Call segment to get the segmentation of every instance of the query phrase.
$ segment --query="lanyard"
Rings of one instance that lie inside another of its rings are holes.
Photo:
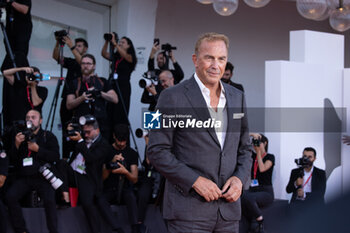
[[[303,184],[302,188],[304,188],[311,178],[312,177],[312,173],[311,173],[306,182]]]
[[[30,156],[32,152],[33,151],[29,150],[28,153],[27,157],[31,157]]]
[[[29,103],[31,107],[31,109],[34,109],[34,106],[30,98],[30,93],[28,85],[27,87],[27,98]]]
[[[88,92],[89,88],[88,83],[86,81],[85,84]]]
[[[258,164],[257,155],[254,162],[254,179],[256,179],[257,172],[258,166]],[[264,156],[265,158],[266,152],[261,156],[263,160]]]
[[[122,61],[124,58],[121,58],[117,60],[115,64],[115,68],[114,72],[116,73],[118,66]]]

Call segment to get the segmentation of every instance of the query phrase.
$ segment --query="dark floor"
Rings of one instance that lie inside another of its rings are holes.
[[[76,207],[74,208],[58,209],[58,215],[59,233],[90,233],[87,222],[81,207]],[[263,210],[265,218],[265,229],[267,233],[283,233],[283,226],[280,224],[286,220],[287,212],[287,201],[281,200],[275,200],[273,205]],[[48,233],[46,226],[45,214],[43,208],[23,208],[23,210],[28,229],[32,233]],[[166,233],[166,227],[161,215],[159,208],[152,204],[150,204],[147,211],[145,222],[145,224],[148,228],[148,233]],[[116,215],[116,219],[120,224],[125,232],[128,233],[131,231],[128,223],[126,206],[111,206]],[[102,223],[102,233],[110,233],[111,231],[107,223],[106,223],[101,219]],[[10,223],[8,224],[8,233],[14,233]],[[242,223],[240,233],[244,233],[247,231],[242,228]]]

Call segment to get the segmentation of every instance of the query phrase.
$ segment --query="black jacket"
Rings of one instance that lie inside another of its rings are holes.
[[[102,167],[104,163],[112,158],[112,147],[100,134],[96,140],[88,149],[85,141],[76,144],[74,152],[70,160],[70,165],[74,161],[78,154],[81,153],[85,160],[86,170],[86,174],[95,185],[96,187],[96,191],[102,191]]]
[[[311,187],[312,191],[306,195],[306,197],[305,201],[310,202],[316,202],[324,204],[324,196],[326,188],[326,176],[325,171],[314,166],[313,173],[312,172]],[[300,169],[293,169],[291,172],[290,179],[288,184],[286,188],[287,193],[293,193],[291,201],[291,203],[295,201],[297,196],[297,189],[294,184],[298,177],[298,175],[300,171]]]

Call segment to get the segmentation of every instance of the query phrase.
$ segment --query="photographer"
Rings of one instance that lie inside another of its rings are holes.
[[[168,60],[169,56],[173,64],[174,68],[172,71],[172,69],[170,70],[173,75],[174,79],[174,84],[178,83],[184,78],[184,74],[182,69],[176,60],[171,49],[168,48],[170,50],[159,52],[157,55],[157,63],[158,69],[155,69],[154,64],[154,62],[155,54],[160,50],[161,46],[158,40],[153,45],[149,58],[148,63],[148,70],[150,71],[154,70],[155,71],[157,76],[161,73],[162,70],[167,70],[169,69],[168,64]],[[167,44],[165,45],[167,45],[171,48],[171,45]]]
[[[2,201],[3,199],[3,193],[4,187],[3,189],[8,173],[8,157],[5,152],[3,146],[2,140],[0,138],[0,233],[6,233],[7,223],[6,214],[6,210],[4,205]]]
[[[300,207],[305,208],[305,203],[312,203],[322,205],[324,204],[324,196],[326,188],[326,175],[324,170],[320,169],[313,165],[316,158],[316,150],[311,147],[306,147],[303,151],[303,155],[301,159],[296,159],[296,163],[300,167],[292,170],[291,173],[289,182],[286,188],[287,193],[293,193],[290,204],[291,204],[292,208],[298,208]]]
[[[24,219],[20,204],[20,200],[32,190],[36,190],[44,202],[47,225],[50,233],[57,233],[57,215],[55,199],[55,191],[48,180],[38,171],[45,164],[53,164],[59,160],[59,147],[56,137],[50,132],[41,129],[42,119],[41,113],[36,110],[31,110],[27,113],[26,118],[27,124],[32,123],[32,128],[27,132],[20,132],[15,135],[15,144],[10,152],[10,159],[14,161],[17,174],[17,178],[7,192],[6,197],[10,219],[14,229],[18,233],[28,232]]]
[[[106,33],[104,39],[105,37],[105,42],[102,49],[101,53],[103,57],[111,62],[111,71],[113,75],[109,78],[113,81],[118,83],[113,83],[113,88],[117,94],[121,101],[116,105],[112,104],[109,104],[108,109],[112,125],[113,126],[121,123],[128,124],[128,116],[130,105],[131,87],[130,80],[131,74],[134,70],[136,66],[137,61],[135,49],[133,44],[131,40],[127,37],[122,37],[119,41],[117,33]],[[110,43],[112,47],[113,55],[108,50],[108,44]],[[121,102],[123,100],[126,110],[126,114]],[[116,86],[114,85],[119,85],[119,92]]]
[[[52,57],[60,64],[67,69],[67,73],[62,93],[62,98],[60,108],[60,113],[61,123],[64,127],[72,117],[73,113],[66,108],[66,103],[67,95],[71,82],[77,78],[81,76],[81,57],[87,52],[88,48],[88,44],[86,40],[82,38],[75,38],[75,44],[73,45],[72,41],[69,36],[62,36],[58,35],[60,36],[55,36],[56,42],[53,52]],[[60,59],[60,46],[63,46],[65,43],[71,50],[75,58],[64,57]],[[62,149],[63,153],[62,154],[63,158],[69,158],[69,153],[71,149],[63,134],[62,136]],[[61,34],[65,35],[67,33],[64,31],[59,31],[54,34]]]
[[[114,90],[111,87],[106,79],[98,77],[94,74],[95,68],[95,59],[93,55],[89,54],[82,55],[81,64],[81,68],[82,76],[72,81],[72,84],[70,88],[67,93],[67,102],[66,106],[68,110],[73,110],[73,115],[78,118],[84,115],[91,114],[95,116],[100,126],[102,135],[107,139],[109,138],[110,129],[106,107],[106,101],[110,102],[115,104],[118,103],[118,97]]]
[[[19,67],[28,66],[28,62],[27,58],[29,47],[29,43],[31,36],[32,31],[31,8],[31,0],[7,0],[6,11],[6,31],[13,54],[16,59],[16,65]],[[12,62],[9,55],[8,50],[2,66],[2,70],[12,67]]]
[[[14,96],[11,101],[10,110],[6,113],[6,117],[5,125],[10,125],[15,120],[21,120],[25,118],[27,112],[31,109],[35,109],[41,113],[42,111],[42,107],[47,97],[48,93],[47,88],[42,86],[38,86],[40,74],[40,70],[36,67],[21,67],[19,68],[14,68],[8,69],[3,71],[3,74],[9,84],[13,86]],[[15,79],[15,73],[19,71],[20,80]]]
[[[255,133],[251,133],[252,141],[255,153],[252,154],[253,164],[252,162],[251,177],[251,184],[248,190],[244,191],[242,197],[241,204],[242,202],[242,211],[243,217],[249,223],[253,223],[250,228],[255,232],[264,233],[264,228],[263,223],[264,219],[260,208],[265,207],[272,204],[274,199],[274,195],[272,183],[272,175],[275,162],[275,158],[273,154],[267,153],[268,149],[268,139],[262,134]],[[240,232],[246,232],[241,229]],[[257,226],[253,224],[257,222]]]
[[[144,91],[141,98],[141,102],[146,104],[150,104],[149,108],[147,108],[151,111],[155,110],[155,106],[156,106],[159,95],[161,91],[162,90],[174,86],[174,78],[172,72],[168,70],[163,70],[159,75],[159,84],[157,85],[152,84],[144,89]]]
[[[138,233],[139,231],[137,223],[138,214],[136,197],[134,193],[134,185],[138,180],[138,153],[128,146],[129,130],[128,125],[120,124],[114,128],[114,135],[113,152],[114,156],[111,164],[107,164],[104,170],[104,195],[110,204],[120,204],[121,201],[125,202],[128,212],[130,225],[133,233]]]
[[[110,207],[102,193],[102,168],[104,163],[112,157],[112,149],[108,142],[101,136],[98,123],[92,115],[82,116],[85,120],[82,125],[82,131],[76,130],[74,135],[69,138],[76,143],[74,152],[68,163],[62,159],[58,166],[60,171],[61,171],[64,182],[63,190],[68,193],[68,187],[77,187],[79,192],[78,197],[89,223],[91,231],[94,233],[101,233],[100,218],[98,214],[98,210],[108,222],[116,232],[121,232],[117,225]],[[69,124],[68,130],[74,130]]]
[[[231,79],[233,75],[234,66],[229,62],[227,62],[225,69],[225,71],[221,79],[221,81],[231,85],[232,86],[244,92],[244,89],[242,85],[234,82]]]

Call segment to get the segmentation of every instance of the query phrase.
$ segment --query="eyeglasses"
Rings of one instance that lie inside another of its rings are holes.
[[[93,63],[87,62],[82,62],[81,65],[93,65]]]

